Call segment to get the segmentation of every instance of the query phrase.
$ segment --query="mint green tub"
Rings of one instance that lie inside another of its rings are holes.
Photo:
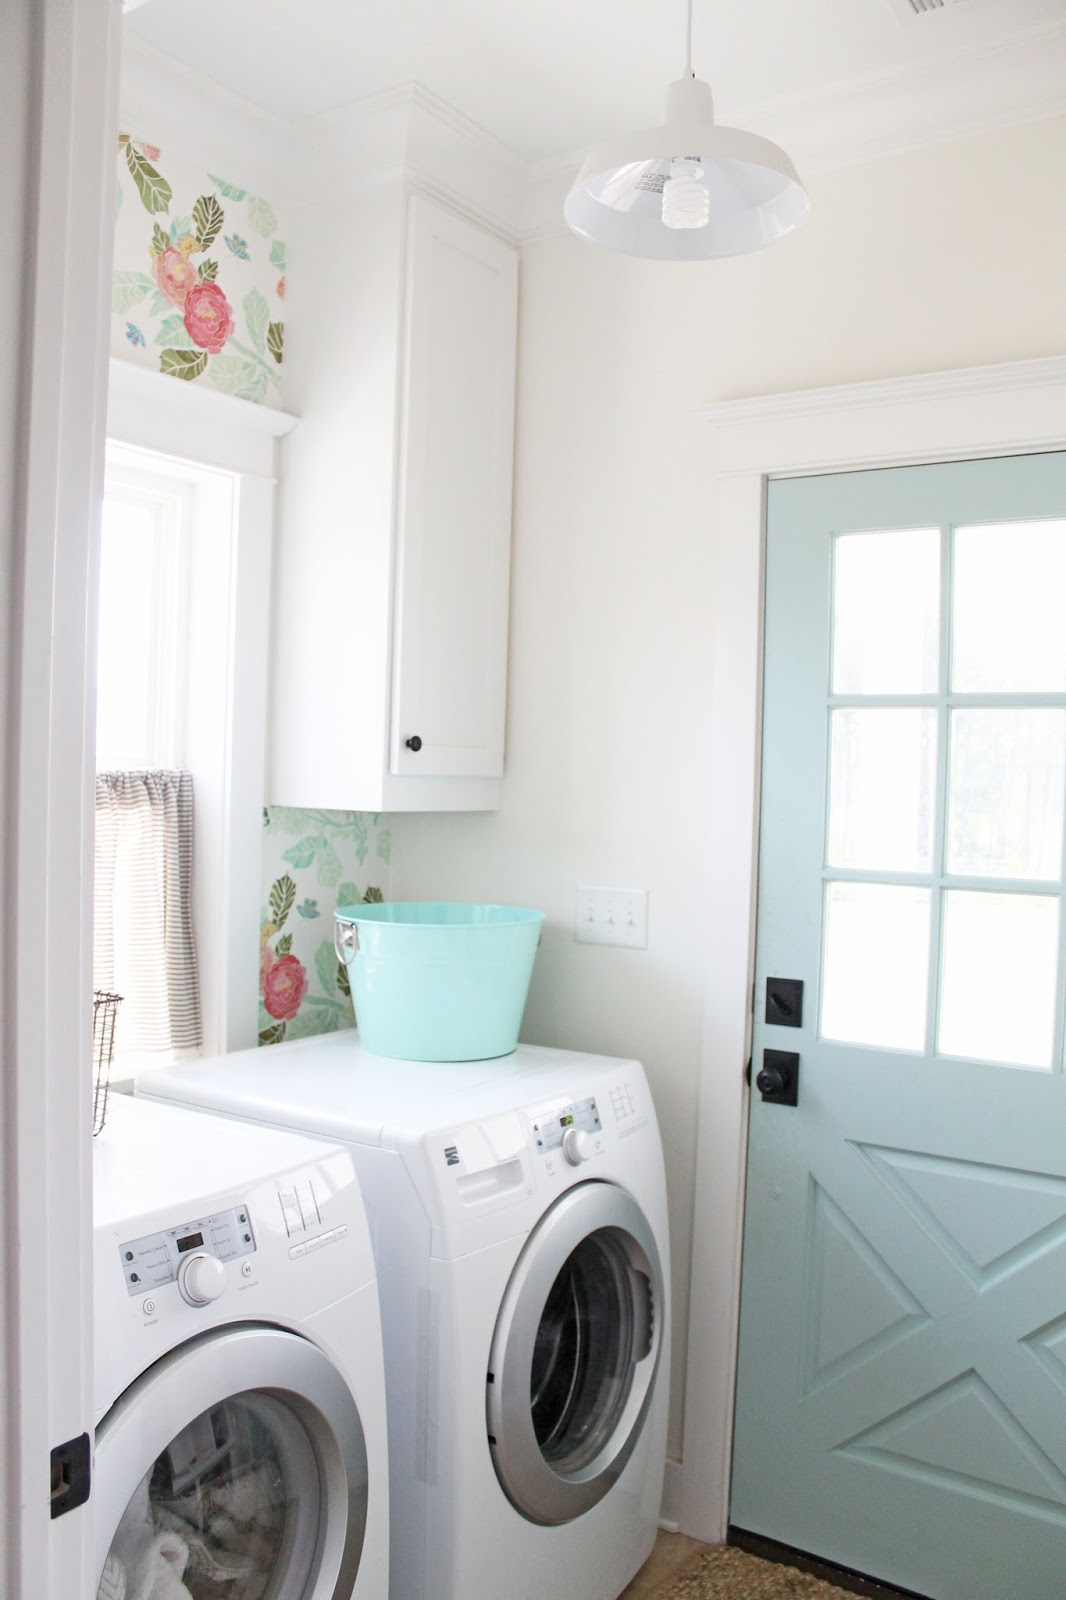
[[[361,1044],[368,1050],[388,1057],[426,1061],[468,1061],[504,1056],[515,1049],[544,916],[543,912],[499,905],[449,902],[391,902],[337,908],[335,932],[337,955],[347,968]]]

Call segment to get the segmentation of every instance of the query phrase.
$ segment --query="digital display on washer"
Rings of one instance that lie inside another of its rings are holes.
[[[601,1129],[601,1121],[595,1097],[591,1097],[567,1107],[556,1115],[540,1118],[533,1122],[533,1127],[538,1153],[547,1154],[560,1148],[566,1131],[573,1126],[591,1133],[598,1133]]]
[[[197,1232],[176,1240],[176,1247],[179,1254],[185,1253],[189,1250],[203,1245],[204,1237],[202,1232]]]

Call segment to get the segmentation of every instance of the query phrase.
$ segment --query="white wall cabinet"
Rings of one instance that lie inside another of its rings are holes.
[[[504,746],[517,301],[517,251],[503,240],[422,195],[367,195],[338,221],[338,205],[311,204],[295,223],[305,256],[291,276],[303,298],[290,306],[286,336],[295,410],[303,417],[283,454],[272,646],[272,725],[268,800],[275,804],[382,811],[490,809],[498,805]]]

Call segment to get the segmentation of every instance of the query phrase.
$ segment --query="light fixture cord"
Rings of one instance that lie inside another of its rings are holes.
[[[693,4],[693,0],[688,0],[687,7],[687,47],[685,76],[689,78],[693,77],[692,58]]]

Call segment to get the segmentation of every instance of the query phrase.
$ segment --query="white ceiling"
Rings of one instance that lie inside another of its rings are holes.
[[[280,121],[292,122],[416,80],[497,138],[525,161],[552,163],[615,133],[660,121],[662,88],[683,71],[686,0],[152,0],[127,0],[126,37],[168,56]],[[949,121],[934,136],[951,135],[953,116],[960,133],[1066,109],[1066,0],[694,0],[694,69],[714,86],[719,119],[778,137],[848,101],[850,137],[861,138],[861,105],[894,97],[902,145],[909,115],[919,144],[938,107]]]

